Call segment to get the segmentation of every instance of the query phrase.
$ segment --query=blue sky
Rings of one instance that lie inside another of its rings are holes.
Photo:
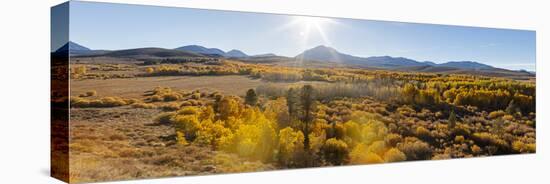
[[[451,61],[476,61],[502,68],[535,70],[535,31],[481,28],[362,20],[347,19],[303,18],[296,16],[219,11],[147,6],[98,3],[71,1],[70,18],[70,40],[92,49],[105,49],[110,50],[149,47],[173,48],[194,44],[212,48],[219,48],[225,51],[238,49],[250,55],[269,53],[286,56],[294,56],[307,49],[320,45],[330,46],[341,52],[357,56],[384,56],[405,57],[421,61],[432,61],[436,63]]]

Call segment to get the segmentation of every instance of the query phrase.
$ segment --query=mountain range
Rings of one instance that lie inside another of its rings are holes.
[[[295,57],[296,59],[309,61],[308,60],[328,62],[359,66],[360,67],[394,68],[409,67],[429,66],[436,67],[445,67],[465,69],[471,69],[475,70],[484,69],[491,69],[495,67],[477,62],[469,61],[452,61],[444,63],[438,64],[428,61],[418,61],[402,57],[381,56],[365,57],[359,57],[346,54],[339,52],[333,48],[321,45],[305,51]]]
[[[223,50],[215,48],[207,48],[202,46],[196,45],[190,45],[186,46],[180,47],[173,49],[176,50],[187,51],[202,54],[208,56],[212,56],[227,57],[231,58],[248,57],[248,55],[243,52],[239,50],[234,49],[227,52],[224,52]]]
[[[394,70],[432,72],[446,72],[451,71],[455,73],[468,72],[474,71],[479,73],[496,72],[518,72],[524,74],[530,72],[522,71],[514,71],[498,68],[485,64],[473,61],[451,61],[439,64],[429,61],[417,61],[412,59],[401,57],[384,56],[360,57],[342,53],[333,48],[322,45],[306,50],[294,57],[277,56],[271,53],[256,55],[248,55],[240,50],[234,49],[227,52],[217,48],[209,48],[198,45],[190,45],[179,47],[174,49],[154,48],[141,48],[111,51],[103,50],[93,50],[73,42],[69,42],[55,52],[69,52],[71,56],[86,57],[106,56],[107,57],[130,57],[134,58],[155,57],[222,57],[239,59],[250,62],[273,62],[298,60],[307,63],[323,63],[327,65],[333,64],[351,66],[365,68],[378,68]]]

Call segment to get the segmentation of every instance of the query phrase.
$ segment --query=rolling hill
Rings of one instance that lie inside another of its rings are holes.
[[[120,50],[114,51],[103,54],[97,55],[93,55],[97,57],[99,56],[110,57],[138,58],[157,57],[203,57],[204,55],[192,52],[177,50],[170,49],[156,48],[136,48],[138,49],[134,49]]]

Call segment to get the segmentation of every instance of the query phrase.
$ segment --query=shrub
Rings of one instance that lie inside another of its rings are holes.
[[[433,152],[430,146],[426,143],[413,137],[407,137],[403,143],[399,143],[398,145],[398,149],[403,152],[406,156],[408,160],[430,160],[432,156],[432,152]]]
[[[176,132],[180,132],[184,133],[187,140],[192,141],[195,139],[197,131],[199,130],[200,126],[200,122],[197,115],[181,115],[177,114],[176,116],[172,117],[172,121],[173,121]]]
[[[471,152],[475,155],[477,155],[481,154],[483,150],[478,146],[476,145],[472,145],[470,148]]]
[[[512,144],[512,148],[515,152],[520,153],[535,153],[536,151],[536,145],[533,143],[525,143],[521,141],[514,141]]]
[[[79,97],[89,97],[97,95],[97,92],[94,90],[90,91],[88,91],[83,94],[80,94]]]
[[[479,133],[477,132],[473,134],[472,138],[478,145],[487,146],[495,146],[501,150],[498,151],[504,151],[508,149],[509,147],[508,143],[497,135],[486,132],[481,132]]]
[[[402,141],[402,136],[398,134],[392,133],[387,135],[386,134],[385,140],[387,145],[391,146],[389,147],[393,147],[397,146],[398,143]]]
[[[195,142],[196,142],[202,145],[210,145],[214,147],[214,148],[218,148],[220,145],[220,140],[223,138],[232,136],[232,133],[230,129],[226,128],[223,126],[223,122],[219,121],[213,123],[210,117],[212,116],[205,116],[203,115],[208,113],[203,113],[202,112],[201,117],[202,120],[200,124],[200,129],[196,132],[197,136],[195,140]]]
[[[77,97],[71,97],[70,101],[71,107],[89,108],[92,107],[114,107],[128,105],[130,101],[125,100],[119,97],[104,97],[99,99],[93,100],[88,100],[83,98]]]
[[[273,152],[274,154],[276,140],[275,123],[266,118],[261,112],[256,109],[249,109],[245,116],[239,120],[243,122],[226,123],[226,127],[236,127],[232,137],[223,138],[221,141],[221,146],[223,150],[237,154],[242,157],[256,160],[269,161],[273,159]],[[234,116],[229,116],[228,119],[234,119]]]
[[[366,164],[381,163],[385,161],[380,157],[380,155],[374,152],[371,151],[374,150],[380,149],[379,147],[375,146],[371,149],[372,145],[368,147],[366,144],[362,143],[360,144],[359,144],[353,148],[349,155],[350,161],[348,161],[352,164]]]
[[[150,98],[150,100],[154,102],[163,101],[167,102],[170,101],[176,101],[182,99],[182,95],[179,93],[174,91],[170,88],[164,88],[158,87],[154,89],[153,88],[152,95]]]
[[[327,140],[322,148],[323,153],[324,157],[326,160],[334,165],[341,165],[345,163],[349,152],[347,144],[343,141],[333,138],[331,138]]]
[[[425,141],[430,141],[432,138],[431,134],[429,130],[421,126],[418,126],[415,133],[417,137]]]
[[[499,111],[494,111],[490,113],[489,112],[488,118],[491,119],[495,119],[503,116],[506,115],[506,112],[505,112],[501,110],[497,110]]]
[[[146,70],[147,73],[150,74],[154,73],[155,72],[154,68],[150,67],[147,67]]]
[[[180,108],[180,104],[173,102],[172,103],[168,103],[166,104],[160,105],[160,108],[164,111],[175,111],[179,109]]]
[[[514,120],[514,116],[508,114],[503,116],[502,115],[502,119],[508,121],[513,121]]]
[[[133,103],[132,106],[134,108],[152,109],[156,108],[156,105],[152,104],[145,103],[141,102],[137,102],[139,103]]]
[[[456,135],[454,141],[457,143],[463,143],[465,139],[464,136],[458,135],[457,137]]]
[[[406,159],[406,155],[398,149],[394,148],[390,148],[384,155],[384,160],[387,162],[396,162],[405,161]]]
[[[164,112],[166,113],[162,113],[155,117],[154,122],[158,124],[170,124],[172,123],[171,118],[177,113],[173,112]]]

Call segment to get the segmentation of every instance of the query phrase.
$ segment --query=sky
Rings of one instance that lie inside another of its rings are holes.
[[[270,53],[293,57],[307,49],[320,45],[332,47],[340,52],[360,57],[383,56],[404,57],[420,61],[431,61],[437,63],[452,61],[474,61],[506,69],[535,71],[536,48],[535,44],[536,36],[534,31],[453,26],[334,18],[320,18],[285,15],[208,10],[102,3],[71,1],[70,8],[70,40],[91,49],[113,50],[149,47],[174,48],[187,45],[197,45],[225,50],[238,49],[250,55]]]

